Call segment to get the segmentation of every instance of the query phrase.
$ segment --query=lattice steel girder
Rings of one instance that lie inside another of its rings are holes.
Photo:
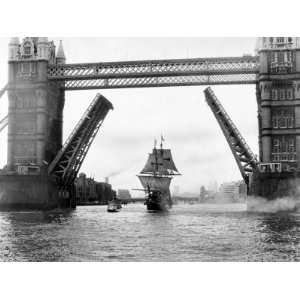
[[[162,87],[181,86],[189,86],[210,85],[243,84],[256,84],[256,74],[230,74],[228,75],[215,75],[183,76],[152,77],[124,78],[100,79],[67,80],[63,83],[62,88],[66,90],[74,90],[97,89],[105,89],[128,88]]]
[[[91,145],[109,110],[113,108],[111,103],[101,95],[97,93],[97,95],[83,115],[64,144],[64,145],[49,166],[48,171],[49,174],[53,174],[58,180],[61,187],[66,187],[72,184]]]
[[[119,62],[97,63],[54,65],[48,66],[48,76],[49,80],[58,80],[66,82],[65,89],[93,88],[97,87],[104,88],[133,87],[158,86],[180,85],[201,84],[203,81],[212,83],[216,82],[220,82],[224,83],[224,80],[217,80],[218,78],[228,75],[236,76],[233,82],[242,83],[253,83],[258,72],[259,61],[257,56],[241,56],[243,57],[211,58],[185,59],[175,60],[160,60],[138,61]],[[194,84],[192,78],[197,79]],[[73,81],[81,81],[77,84]],[[183,80],[186,76],[187,80]],[[171,80],[171,84],[167,82]],[[117,84],[118,81],[122,81]]]
[[[8,85],[8,84],[6,84],[0,91],[0,99],[4,94],[7,89]]]
[[[206,100],[221,128],[236,161],[242,176],[246,183],[248,184],[249,177],[247,173],[251,172],[255,169],[257,169],[258,162],[255,156],[237,128],[234,124],[222,105],[219,101],[210,87],[204,90]]]
[[[8,124],[8,116],[6,116],[1,120],[0,121],[0,133]]]

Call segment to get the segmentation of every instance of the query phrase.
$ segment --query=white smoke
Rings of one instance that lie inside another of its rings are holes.
[[[272,200],[268,200],[264,198],[260,197],[258,197],[248,196],[247,201],[247,210],[251,212],[261,212],[274,213],[282,211],[294,211],[300,208],[300,200],[298,197],[298,199],[290,197],[284,197]]]

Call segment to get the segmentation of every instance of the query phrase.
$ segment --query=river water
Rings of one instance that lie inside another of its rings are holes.
[[[300,260],[300,213],[259,213],[247,212],[245,204],[182,204],[174,205],[171,211],[164,213],[148,213],[143,204],[128,204],[118,213],[106,213],[106,206],[91,206],[79,207],[74,211],[30,212],[0,212],[0,261],[296,261]]]

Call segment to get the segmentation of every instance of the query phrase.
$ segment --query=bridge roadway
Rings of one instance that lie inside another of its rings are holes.
[[[206,58],[166,60],[155,60],[135,61],[76,64],[48,65],[48,80],[62,81],[62,87],[66,90],[103,89],[128,88],[155,87],[178,86],[206,85],[229,84],[255,84],[257,75],[259,70],[259,60],[258,56],[245,56],[238,57],[228,57]]]

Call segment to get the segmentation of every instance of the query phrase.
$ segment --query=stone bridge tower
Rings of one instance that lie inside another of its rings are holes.
[[[65,64],[65,57],[61,42],[56,54],[54,43],[46,38],[27,37],[20,43],[19,38],[12,38],[9,44],[8,81],[8,140],[7,165],[0,173],[0,208],[53,208],[63,204],[59,199],[59,191],[55,180],[47,174],[48,166],[62,146],[63,109],[65,98],[61,83],[49,81],[47,73],[49,64]]]
[[[12,38],[9,44],[9,71],[8,94],[9,107],[8,120],[8,149],[7,168],[9,171],[22,172],[33,172],[43,173],[60,148],[62,143],[62,131],[64,99],[64,92],[60,87],[59,83],[49,82],[47,76],[47,69],[49,64],[58,64],[65,63],[65,57],[61,42],[56,55],[54,43],[46,38],[41,38],[27,37],[20,43],[18,38]]]
[[[256,177],[256,181],[252,188],[255,194],[272,198],[283,195],[288,195],[287,190],[292,191],[295,186],[291,186],[291,178],[299,177],[300,159],[300,44],[299,38],[291,37],[269,37],[258,39],[258,51],[260,68],[258,76],[257,93],[259,132],[259,139],[260,159],[262,166],[260,180]]]

